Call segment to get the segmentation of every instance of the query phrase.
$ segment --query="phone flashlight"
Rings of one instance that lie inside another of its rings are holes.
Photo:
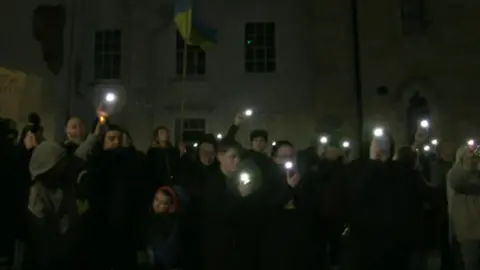
[[[252,109],[248,109],[244,111],[244,115],[248,117],[253,115],[253,110]]]
[[[275,146],[276,145],[276,141],[273,141],[272,144],[272,146]]]
[[[345,141],[342,143],[342,147],[345,148],[349,148],[350,146],[350,142],[349,141]]]
[[[196,141],[193,145],[194,148],[197,148],[198,147],[198,143]]]
[[[251,178],[249,173],[244,172],[240,174],[240,182],[245,185],[250,183],[251,182]]]
[[[382,137],[384,136],[384,132],[383,128],[377,127],[379,128],[375,128],[373,131],[374,138],[375,137]]]
[[[223,136],[222,133],[218,133],[216,136],[217,139],[220,140],[224,137]]]
[[[290,161],[286,161],[284,165],[285,169],[289,170],[293,168],[293,162]]]
[[[102,122],[102,124],[105,123],[106,119],[106,117],[104,116],[100,116],[99,120],[101,124]]]
[[[107,103],[112,103],[116,101],[117,100],[117,96],[114,93],[110,92],[106,94],[105,97],[105,101],[109,102]]]
[[[425,129],[428,129],[429,127],[429,121],[425,119],[420,121],[420,126]]]
[[[321,136],[319,140],[321,144],[327,144],[328,142],[328,137],[326,136]]]
[[[428,145],[425,145],[423,148],[423,149],[425,152],[429,152],[431,149],[432,148]]]
[[[439,142],[438,143],[438,139],[432,139],[431,142],[432,145],[437,146]]]
[[[475,145],[475,141],[473,139],[469,139],[467,142],[467,145],[470,146],[474,146]]]

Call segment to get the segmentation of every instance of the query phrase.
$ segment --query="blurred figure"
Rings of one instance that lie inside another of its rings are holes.
[[[67,122],[65,129],[66,139],[63,144],[69,154],[73,154],[78,147],[83,141],[85,134],[85,128],[84,123],[80,120],[82,119],[75,117],[71,117]]]
[[[217,159],[220,165],[206,177],[204,191],[202,195],[202,217],[200,226],[202,230],[202,247],[200,251],[202,255],[202,264],[201,269],[215,270],[234,269],[234,228],[231,223],[234,216],[234,206],[231,193],[228,187],[228,177],[233,174],[240,160],[241,151],[241,147],[237,142],[224,139],[220,141],[217,150]]]
[[[23,269],[43,269],[47,270],[56,269],[82,269],[86,254],[84,243],[85,236],[82,226],[82,217],[88,209],[88,197],[80,192],[87,175],[80,159],[68,156],[64,148],[59,144],[49,141],[44,141],[37,146],[30,161],[29,168],[33,180],[30,190],[28,206],[29,213],[28,220],[28,241],[26,245],[26,264]]]
[[[16,125],[14,121],[9,119],[0,118],[0,176],[2,180],[0,183],[0,211],[3,217],[2,228],[0,231],[0,260],[8,259],[8,264],[11,265],[14,259],[14,240],[19,237],[18,222],[18,218],[19,202],[17,197],[19,188],[18,183],[19,181],[16,168],[17,168],[16,138],[17,134]],[[5,262],[0,262],[1,266]]]
[[[260,153],[264,153],[265,151],[268,140],[268,133],[266,130],[260,129],[256,129],[251,132],[249,138],[250,136],[251,148],[252,150]]]
[[[469,270],[480,269],[480,153],[478,149],[473,149],[463,146],[458,149],[456,162],[448,174],[447,179],[449,187],[448,191],[449,207],[453,223],[453,231],[460,244],[463,261],[465,270]]]
[[[266,228],[262,235],[263,242],[262,249],[262,261],[260,269],[265,269],[292,270],[313,269],[314,253],[312,250],[312,242],[313,225],[310,207],[307,202],[301,181],[302,181],[300,174],[297,170],[296,165],[295,149],[291,142],[284,140],[280,140],[273,146],[271,156],[276,165],[276,176],[273,180],[277,181],[277,186],[283,186],[286,196],[280,196],[282,192],[276,192],[279,197],[278,205],[274,208],[268,209],[264,212],[265,218],[263,226]],[[263,188],[273,189],[274,185]]]
[[[120,148],[122,146],[123,136],[123,129],[120,127],[116,125],[108,125],[107,131],[106,132],[104,136],[103,145],[103,149],[106,150],[111,150]]]
[[[140,237],[140,244],[142,249],[138,253],[138,261],[141,269],[166,269],[164,270],[176,269],[182,266],[185,259],[181,239],[183,232],[182,228],[183,216],[188,199],[185,193],[179,186],[174,187],[161,187],[155,193],[149,216],[139,229]]]
[[[167,128],[163,126],[159,126],[153,131],[152,145],[147,152],[147,169],[151,183],[149,188],[152,193],[159,187],[165,185],[173,184],[178,173],[180,164],[180,152],[178,149],[174,148],[171,142],[169,132]]]
[[[249,137],[251,144],[251,150],[257,152],[261,153],[265,153],[266,148],[268,140],[268,131],[261,129],[255,129],[250,133]],[[230,140],[235,140],[236,134],[237,134],[241,124],[245,121],[245,116],[244,112],[240,112],[235,116],[234,120],[234,124],[230,126],[226,135],[225,139]]]
[[[394,144],[391,134],[375,134],[370,146],[370,160],[357,160],[349,165],[350,181],[348,222],[349,230],[346,246],[346,255],[344,269],[369,270],[373,269],[384,270],[397,270],[411,269],[411,259],[417,255],[417,250],[422,246],[423,222],[423,204],[425,200],[425,191],[419,173],[412,168],[391,160],[394,153]]]

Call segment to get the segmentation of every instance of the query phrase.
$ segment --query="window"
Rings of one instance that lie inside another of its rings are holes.
[[[121,61],[121,30],[106,30],[104,31],[97,31],[95,35],[95,79],[120,79]]]
[[[205,75],[206,71],[206,54],[204,50],[198,46],[191,45],[187,45],[186,74],[188,76],[201,76]],[[176,37],[176,72],[177,76],[183,76],[183,71],[185,42],[179,32],[177,30]]]
[[[422,34],[425,32],[427,24],[426,23],[426,17],[425,4],[424,0],[400,0],[400,4],[402,25],[402,30],[403,34],[408,35],[415,35]]]
[[[266,72],[270,73],[276,71],[275,29],[275,25],[272,21],[268,23],[246,23],[245,28],[245,71],[251,73],[262,73]]]
[[[187,143],[197,142],[202,139],[206,132],[206,120],[201,118],[184,118],[183,121],[183,130],[181,128],[182,120],[177,118],[175,125],[175,131],[177,140],[182,139],[181,133],[183,132],[183,141]]]

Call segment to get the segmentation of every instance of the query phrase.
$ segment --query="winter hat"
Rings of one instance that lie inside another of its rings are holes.
[[[66,150],[59,144],[53,141],[44,141],[37,146],[33,152],[29,165],[29,169],[32,179],[51,170],[60,161],[66,156]]]

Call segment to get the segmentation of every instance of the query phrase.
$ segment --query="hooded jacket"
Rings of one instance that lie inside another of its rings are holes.
[[[477,170],[469,170],[465,169],[464,165],[465,147],[462,147],[457,150],[456,161],[447,176],[447,187],[448,209],[453,221],[454,229],[458,239],[461,242],[467,240],[480,240],[480,172]]]
[[[85,171],[81,171],[80,163],[74,162],[66,157],[66,151],[61,145],[51,141],[44,141],[35,148],[30,161],[29,168],[33,183],[30,189],[28,201],[29,219],[29,242],[27,249],[32,261],[39,267],[52,267],[56,265],[69,265],[80,254],[77,250],[81,241],[81,235],[79,229],[79,217],[88,207],[88,202],[84,200],[77,200],[79,184],[84,181],[87,175]]]
[[[172,205],[169,210],[170,213],[151,215],[147,222],[146,227],[141,230],[145,233],[142,237],[145,245],[149,263],[157,269],[170,269],[180,266],[183,255],[183,249],[181,245],[182,242],[180,238],[183,232],[183,224],[182,220],[189,200],[188,196],[182,188],[178,186],[171,187],[166,186],[159,188],[172,198]]]

